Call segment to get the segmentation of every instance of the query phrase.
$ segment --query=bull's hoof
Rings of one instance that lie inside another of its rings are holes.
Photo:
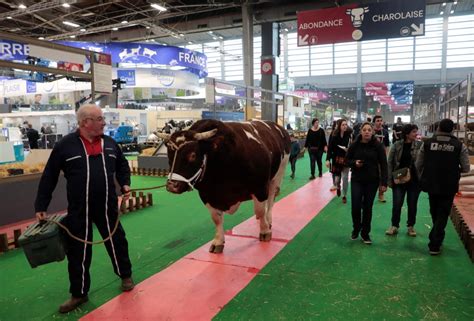
[[[259,238],[260,241],[267,242],[271,241],[272,237],[272,232],[267,232],[269,233],[260,233]]]
[[[209,249],[209,252],[212,253],[222,253],[224,248],[224,244],[220,245],[216,245],[212,244],[211,245]]]

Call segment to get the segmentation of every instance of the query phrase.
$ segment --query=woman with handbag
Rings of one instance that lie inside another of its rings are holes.
[[[351,239],[356,240],[360,234],[364,243],[368,245],[373,244],[369,234],[371,229],[372,209],[377,190],[385,192],[387,188],[387,160],[384,146],[375,138],[373,128],[371,124],[366,122],[361,127],[360,134],[350,146],[346,155],[347,165],[352,169],[351,188],[351,209],[353,225],[353,229]]]
[[[393,202],[391,222],[391,226],[386,232],[387,235],[395,235],[398,233],[402,208],[406,194],[407,198],[408,215],[407,224],[407,233],[409,236],[416,237],[416,232],[414,228],[416,221],[417,205],[420,192],[419,181],[414,164],[418,153],[423,143],[416,140],[418,128],[415,124],[407,124],[402,127],[401,135],[402,139],[394,143],[390,150],[388,160],[388,185],[392,188]]]
[[[333,176],[334,184],[336,188],[338,197],[341,196],[341,180],[342,182],[342,201],[345,205],[347,201],[348,179],[349,169],[346,163],[346,156],[347,150],[351,142],[352,130],[349,128],[345,119],[339,119],[336,124],[335,129],[331,135],[329,142],[326,161],[326,165],[330,170]]]
[[[319,125],[319,121],[316,117],[312,121],[312,127],[308,130],[306,138],[305,147],[308,151],[310,158],[310,167],[311,173],[310,180],[315,179],[315,163],[317,162],[319,174],[320,178],[322,175],[322,157],[323,153],[327,151],[327,142],[325,132]]]

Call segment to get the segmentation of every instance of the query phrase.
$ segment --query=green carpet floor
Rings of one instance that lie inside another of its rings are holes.
[[[350,239],[352,227],[349,203],[343,206],[337,197],[265,267],[248,286],[217,315],[213,320],[370,320],[474,320],[474,268],[451,222],[448,222],[447,233],[442,256],[432,257],[428,254],[427,239],[431,224],[427,195],[422,192],[419,204],[416,228],[419,235],[415,238],[406,235],[406,228],[401,227],[400,234],[394,237],[384,235],[384,231],[389,227],[391,215],[391,195],[389,191],[386,204],[375,202],[371,237],[374,245],[369,246]],[[402,227],[406,219],[406,206],[402,212]]]
[[[394,238],[385,237],[383,233],[390,220],[391,203],[389,194],[389,203],[375,205],[372,237],[375,244],[371,247],[349,240],[350,226],[350,203],[342,206],[339,199],[333,200],[247,287],[215,317],[219,320],[310,320],[314,319],[331,320],[351,319],[360,320],[409,319],[472,320],[474,301],[474,269],[451,224],[448,226],[445,250],[442,256],[434,258],[427,255],[426,239],[430,224],[425,196],[421,199],[417,226],[420,236],[414,239],[402,234]],[[68,296],[67,261],[45,265],[34,269],[30,268],[21,249],[0,256],[0,320],[75,320],[119,294],[119,279],[114,274],[104,247],[100,245],[94,247],[91,271],[92,284],[88,302],[79,310],[66,315],[57,314],[57,308]],[[122,216],[122,222],[127,233],[135,281],[139,282],[157,273],[188,253],[212,239],[214,228],[208,213],[195,192],[176,196],[159,189],[153,192],[155,206]],[[290,180],[287,173],[279,198],[286,196],[308,182],[309,170],[308,157],[297,161],[296,179]],[[253,215],[251,202],[245,202],[234,216],[225,215],[225,228],[229,229]],[[164,178],[133,177],[132,188],[146,187],[163,184]]]

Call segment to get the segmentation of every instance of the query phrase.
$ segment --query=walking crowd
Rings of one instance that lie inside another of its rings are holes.
[[[350,239],[356,240],[360,237],[365,244],[373,244],[370,235],[374,200],[378,192],[378,202],[386,203],[385,194],[389,187],[392,191],[392,212],[390,225],[385,234],[391,236],[397,235],[400,229],[401,213],[406,197],[407,214],[406,231],[409,236],[416,237],[417,233],[415,229],[418,199],[422,191],[428,193],[432,224],[428,246],[430,255],[440,255],[445,234],[445,230],[455,195],[458,191],[461,173],[467,173],[470,169],[468,150],[452,133],[455,125],[451,119],[441,120],[433,136],[422,141],[418,139],[418,127],[414,124],[403,124],[400,117],[393,126],[391,147],[388,130],[383,124],[382,116],[376,115],[372,121],[369,117],[365,123],[357,124],[352,130],[345,119],[340,119],[334,124],[328,139],[316,118],[312,120],[312,126],[307,133],[303,151],[307,150],[310,158],[310,180],[316,179],[316,164],[318,169],[318,177],[322,177],[322,156],[326,153],[326,165],[331,173],[333,181],[332,191],[336,191],[337,196],[342,198],[342,203],[346,205],[349,181],[349,171],[351,171],[351,209],[353,228]],[[295,178],[295,164],[301,148],[292,134],[292,146],[290,160],[292,173],[291,178]]]

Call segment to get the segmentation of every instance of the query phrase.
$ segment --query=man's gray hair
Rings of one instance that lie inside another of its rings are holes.
[[[89,117],[91,113],[90,113],[92,109],[98,108],[96,105],[92,104],[85,104],[87,105],[82,105],[77,111],[76,116],[78,124],[79,123]]]

